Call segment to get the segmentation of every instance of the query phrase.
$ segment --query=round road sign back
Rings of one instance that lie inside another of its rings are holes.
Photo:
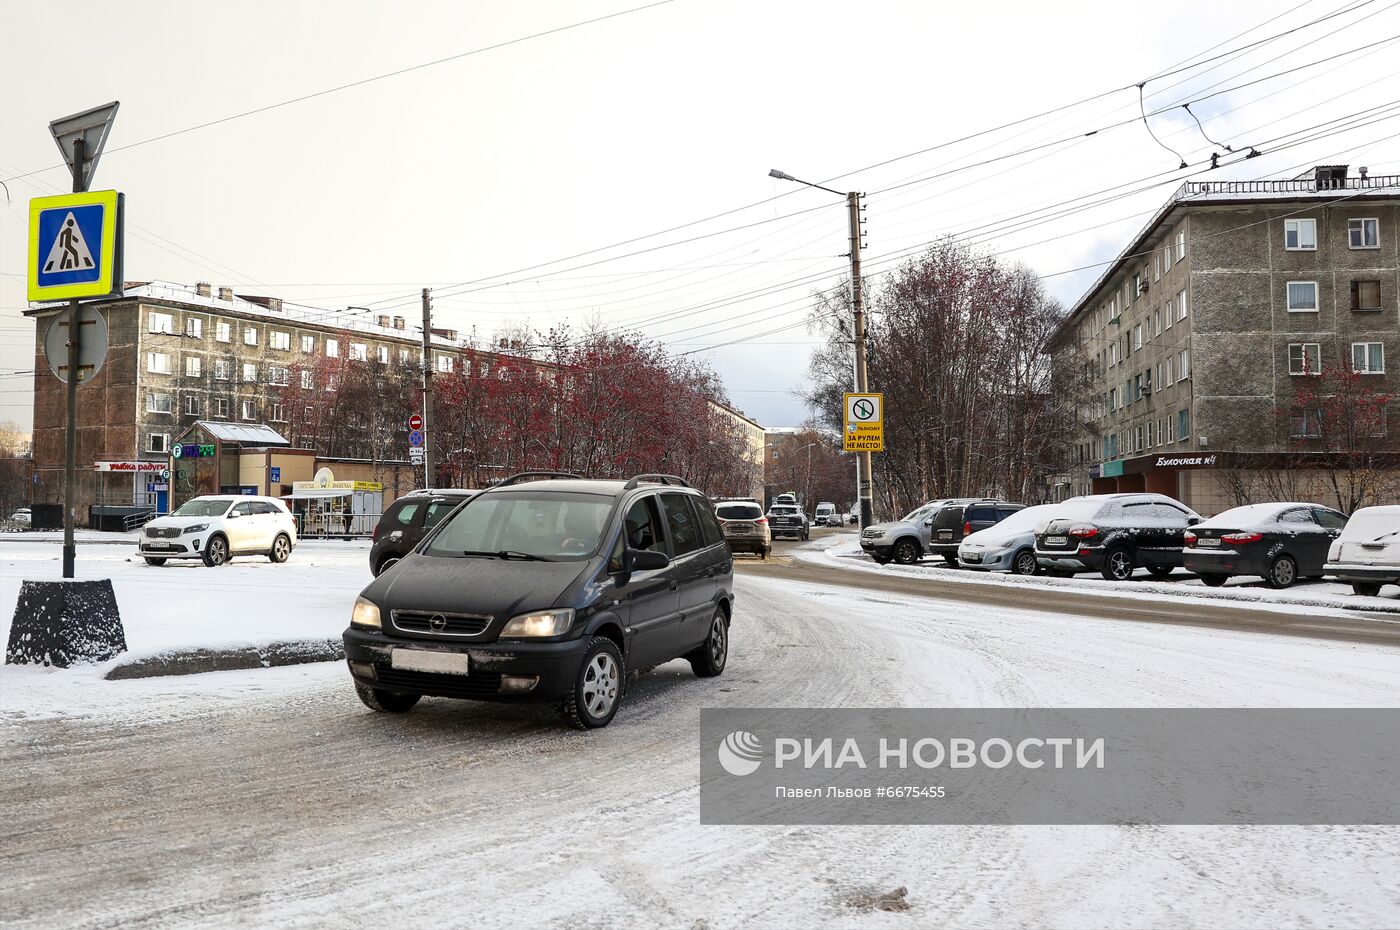
[[[78,363],[78,384],[91,380],[100,370],[105,362],[109,347],[108,323],[96,307],[89,305],[80,305],[78,314],[81,333]],[[69,309],[65,308],[57,313],[49,326],[44,339],[45,356],[51,372],[61,381],[67,384]]]

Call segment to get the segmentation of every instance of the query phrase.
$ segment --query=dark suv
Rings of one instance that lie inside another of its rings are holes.
[[[557,473],[525,473],[478,494],[449,515],[396,568],[373,581],[356,600],[349,629],[343,634],[348,664],[360,699],[372,709],[394,713],[409,711],[423,695],[486,700],[556,701],[565,720],[581,728],[606,727],[619,708],[627,669],[645,669],[683,656],[702,678],[720,675],[726,664],[733,599],[733,559],[707,498],[679,478],[644,474],[628,481],[586,480]]]
[[[429,531],[449,513],[478,492],[471,490],[446,489],[412,491],[393,502],[385,511],[373,531],[369,562],[372,573],[377,576],[396,564],[416,546]]]
[[[1121,493],[1081,497],[1064,504],[1036,536],[1036,558],[1049,574],[1062,577],[1085,571],[1098,571],[1109,580],[1129,580],[1138,566],[1146,567],[1153,577],[1162,578],[1183,564],[1184,535],[1187,528],[1201,522],[1199,515],[1174,499],[1157,493]]]
[[[942,556],[949,565],[958,566],[958,548],[965,536],[992,526],[1019,510],[1024,509],[1025,505],[988,498],[969,502],[955,502],[943,507],[934,515],[930,535],[930,552]]]

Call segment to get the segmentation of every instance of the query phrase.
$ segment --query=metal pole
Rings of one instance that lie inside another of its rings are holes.
[[[868,389],[863,292],[860,261],[861,232],[860,227],[860,193],[850,191],[847,195],[850,232],[850,251],[856,369],[856,393],[866,393]],[[862,529],[872,522],[873,476],[871,452],[862,450],[858,455],[859,469],[858,476],[858,490],[860,498],[860,524]]]
[[[431,339],[431,300],[429,288],[422,288],[422,401],[424,465],[424,486],[428,488],[434,487],[434,451],[430,431],[433,403],[431,387],[432,370]]]
[[[81,333],[79,300],[70,300],[67,331],[66,406],[64,516],[64,533],[62,551],[62,574],[64,579],[73,579],[75,575],[75,555],[76,464],[77,444],[76,425]],[[80,136],[74,141],[72,175],[72,188],[74,193],[84,192],[85,139]]]

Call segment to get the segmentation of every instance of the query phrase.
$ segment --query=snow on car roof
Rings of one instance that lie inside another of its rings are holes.
[[[1200,525],[1209,528],[1235,528],[1234,524],[1271,522],[1275,516],[1284,510],[1299,507],[1313,508],[1321,505],[1304,502],[1270,502],[1239,506],[1222,512],[1204,521]]]

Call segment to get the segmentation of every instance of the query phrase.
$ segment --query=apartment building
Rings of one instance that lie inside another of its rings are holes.
[[[1169,494],[1208,514],[1236,504],[1241,473],[1268,469],[1297,471],[1297,487],[1308,488],[1328,453],[1321,440],[1318,409],[1298,401],[1306,381],[1338,369],[1356,373],[1376,394],[1398,393],[1400,350],[1400,176],[1348,175],[1347,166],[1320,166],[1299,179],[1272,181],[1187,182],[1164,204],[1071,310],[1052,344],[1058,372],[1088,370],[1078,438],[1054,496],[1144,489]],[[1376,420],[1369,440],[1400,451],[1400,410],[1393,401]]]
[[[166,497],[172,444],[203,422],[261,427],[259,449],[280,449],[298,418],[312,416],[314,400],[335,392],[337,363],[372,362],[391,368],[422,365],[421,331],[408,328],[403,317],[383,314],[367,319],[353,314],[286,306],[277,298],[235,294],[231,288],[147,282],[127,285],[122,299],[98,304],[108,324],[110,349],[104,368],[79,388],[77,505],[80,520],[93,508],[112,511],[159,508]],[[42,352],[43,336],[55,315],[67,305],[44,305],[26,311],[36,325],[34,432],[35,502],[60,503],[63,499],[65,386],[50,374]],[[438,372],[453,372],[488,357],[468,349],[452,330],[433,330],[431,363]]]

